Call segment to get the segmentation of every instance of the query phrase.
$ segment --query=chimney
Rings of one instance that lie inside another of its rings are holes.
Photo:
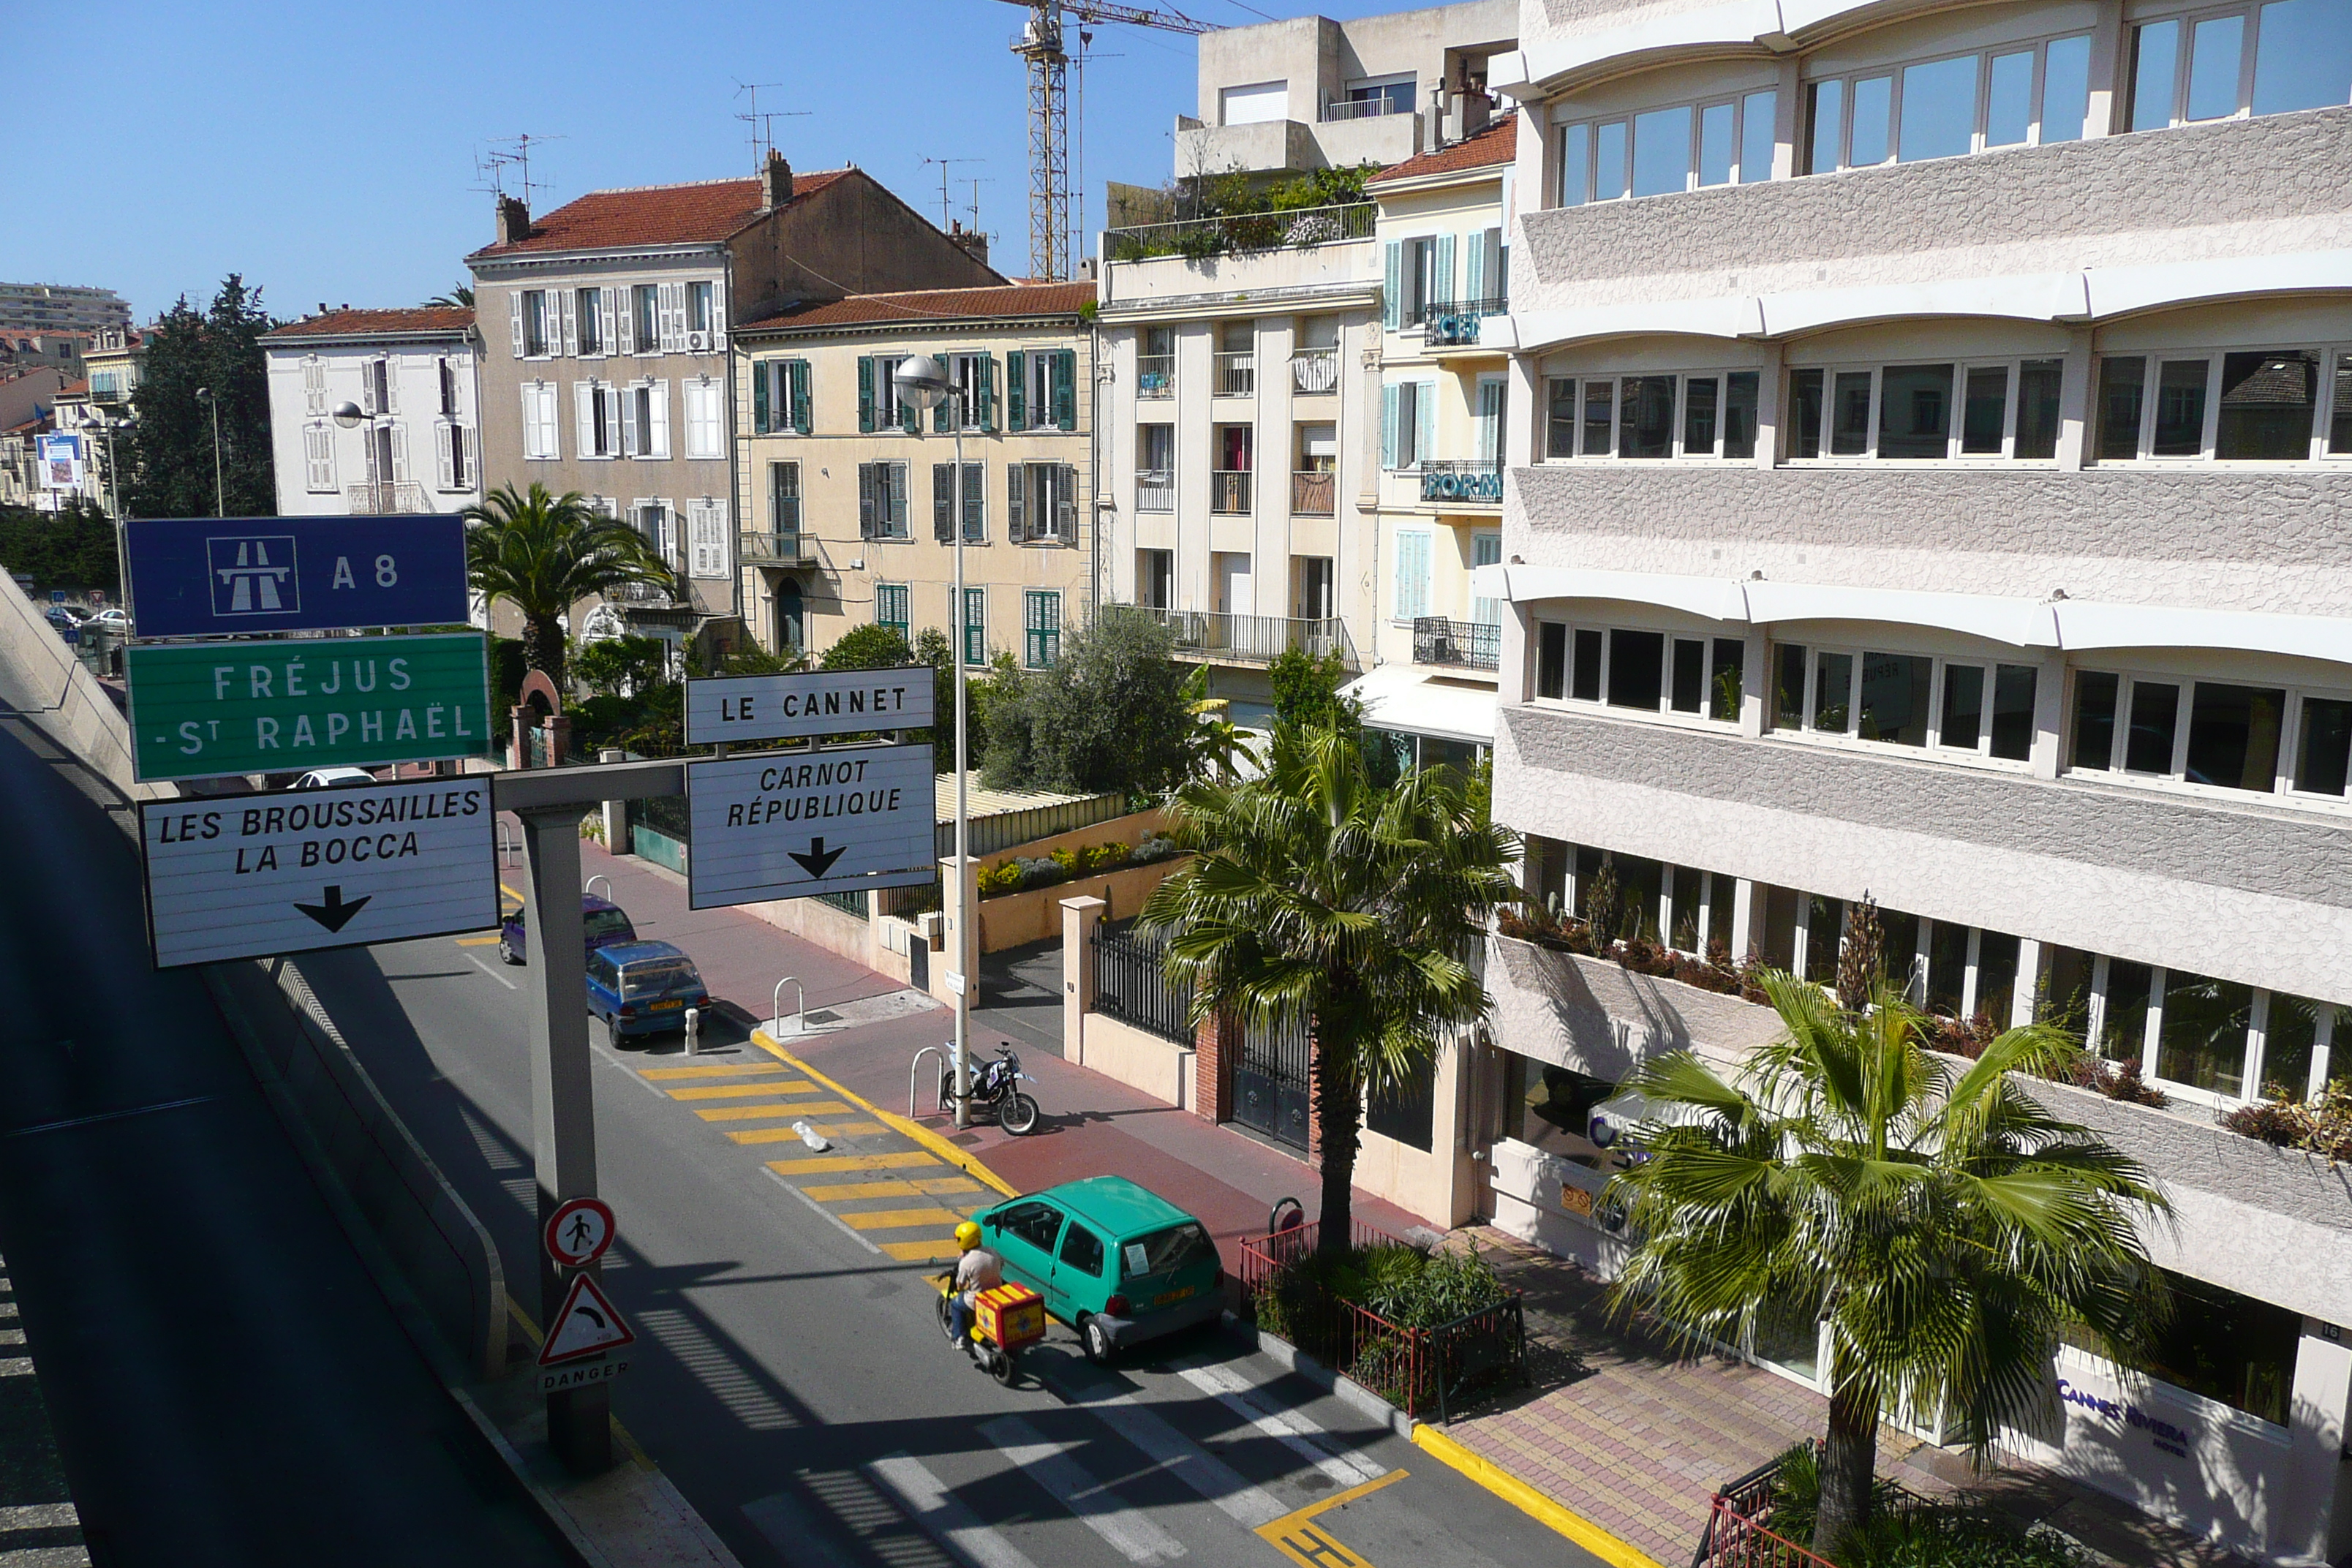
[[[763,205],[771,210],[790,204],[794,195],[793,172],[789,163],[780,153],[772,149],[761,174]]]
[[[988,265],[989,245],[988,236],[982,231],[964,228],[959,220],[952,219],[946,237],[950,243],[982,266]]]
[[[530,226],[530,217],[527,204],[521,199],[501,195],[497,203],[497,243],[503,245],[520,242],[528,236]]]

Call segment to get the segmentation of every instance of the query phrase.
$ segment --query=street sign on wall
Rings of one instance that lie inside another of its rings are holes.
[[[137,519],[125,523],[125,550],[140,637],[154,637],[466,624],[468,615],[463,519],[454,514],[246,519]]]
[[[692,848],[688,864],[691,907],[699,909],[858,889],[917,885],[935,877],[935,767],[929,745],[900,745],[795,753],[770,753],[688,763],[686,773]]]
[[[896,668],[690,679],[686,685],[685,737],[689,744],[734,743],[929,727],[934,719],[934,674],[928,665]]]
[[[490,744],[486,654],[482,633],[132,646],[124,651],[136,777],[151,781],[464,757],[487,753]]]
[[[487,930],[499,923],[491,780],[481,777],[141,803],[141,828],[151,947],[158,968]]]

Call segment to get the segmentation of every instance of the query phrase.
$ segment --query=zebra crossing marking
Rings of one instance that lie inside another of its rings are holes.
[[[695,1113],[705,1121],[741,1121],[809,1114],[847,1114],[851,1109],[847,1104],[835,1100],[803,1102],[781,1102],[757,1105],[698,1108]]]
[[[867,1468],[887,1489],[896,1496],[914,1520],[970,1568],[1038,1568],[1034,1563],[995,1529],[983,1523],[967,1505],[951,1494],[940,1479],[919,1460],[902,1451],[871,1462]]]
[[[1149,1566],[1188,1555],[1183,1544],[1142,1511],[1129,1505],[1069,1455],[1077,1443],[1049,1440],[1021,1417],[1006,1415],[980,1425],[980,1434],[1111,1547],[1132,1563]]]

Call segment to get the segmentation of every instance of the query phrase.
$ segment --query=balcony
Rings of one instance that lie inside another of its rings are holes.
[[[1433,503],[1499,506],[1503,499],[1503,468],[1498,459],[1454,460],[1428,459],[1420,464],[1422,501]]]
[[[1142,354],[1138,361],[1138,397],[1161,399],[1172,397],[1175,379],[1175,356],[1171,354]]]
[[[1222,397],[1252,397],[1255,392],[1255,353],[1248,351],[1218,353],[1215,356],[1215,395]]]
[[[1507,314],[1509,309],[1507,299],[1488,298],[1473,300],[1434,302],[1423,307],[1417,317],[1424,331],[1424,345],[1431,348],[1474,346],[1479,342],[1481,322],[1484,317]]]
[[[738,534],[739,558],[743,564],[787,568],[816,565],[812,539],[799,532],[762,532],[744,531]]]
[[[1300,249],[1342,241],[1369,239],[1373,237],[1375,205],[1367,202],[1272,213],[1232,215],[1107,230],[1104,237],[1108,262],[1134,262],[1156,257],[1204,258]]]
[[[1290,361],[1294,392],[1303,395],[1318,395],[1337,393],[1339,381],[1339,358],[1336,345],[1301,349],[1293,353]]]
[[[1291,512],[1295,516],[1326,517],[1335,516],[1335,473],[1326,470],[1296,472],[1292,475]]]
[[[1499,669],[1500,625],[1462,621],[1444,617],[1422,616],[1412,621],[1412,662],[1421,665],[1493,671]]]
[[[1137,474],[1135,509],[1139,512],[1169,512],[1175,510],[1176,490],[1172,473],[1164,471],[1143,471]]]
[[[1212,470],[1212,512],[1222,514],[1249,514],[1252,510],[1252,472],[1248,470]]]
[[[693,612],[692,604],[682,596],[682,588],[675,584],[627,583],[616,586],[603,595],[607,603],[616,607],[625,616],[661,620],[679,616],[690,616]]]
[[[1318,658],[1337,651],[1348,669],[1360,668],[1359,659],[1344,621],[1339,618],[1297,619],[1229,613],[1140,607],[1171,631],[1176,657],[1213,662],[1265,665],[1292,649]]]
[[[1323,103],[1320,119],[1325,124],[1378,118],[1394,114],[1410,114],[1415,111],[1410,102],[1401,104],[1385,95],[1359,100],[1328,99]]]
[[[352,515],[424,514],[433,510],[422,485],[413,481],[383,481],[352,484],[345,487],[346,510]]]

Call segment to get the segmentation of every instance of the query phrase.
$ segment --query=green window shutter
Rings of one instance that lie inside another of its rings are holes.
[[[860,358],[857,363],[858,372],[858,429],[863,433],[872,433],[875,423],[875,362],[870,358]]]
[[[935,541],[944,543],[951,542],[953,538],[954,465],[950,463],[933,463],[932,468],[932,484]]]
[[[1052,363],[1052,384],[1055,421],[1057,428],[1065,432],[1075,431],[1076,423],[1075,401],[1075,352],[1066,350],[1055,353]]]
[[[860,539],[870,540],[877,536],[877,469],[880,466],[869,463],[857,466]]]
[[[1077,534],[1078,498],[1076,465],[1063,464],[1060,476],[1061,490],[1057,521],[1063,543],[1073,547],[1078,542]]]
[[[1399,387],[1395,384],[1383,385],[1381,435],[1381,466],[1384,470],[1397,469],[1398,443]]]
[[[996,363],[993,354],[981,356],[979,428],[984,433],[994,431],[996,421]]]
[[[921,434],[921,410],[916,404],[901,395],[898,405],[899,426],[903,432],[909,435]]]
[[[1023,542],[1025,537],[1025,469],[1020,462],[1007,464],[1008,494],[1007,513],[1007,538],[1009,542],[1017,544]]]
[[[810,385],[811,367],[806,361],[795,361],[789,363],[790,428],[801,435],[810,435],[813,430],[812,405]]]
[[[890,461],[877,466],[882,469],[888,503],[884,536],[904,540],[909,537],[908,498],[908,465],[903,461]]]
[[[984,515],[985,462],[971,461],[964,465],[963,525],[965,539],[977,542],[985,539]]]
[[[1475,305],[1486,298],[1485,282],[1487,230],[1468,236],[1465,255],[1465,302]]]
[[[1454,300],[1454,263],[1455,242],[1454,236],[1449,233],[1436,237],[1432,291],[1433,303],[1451,303]]]
[[[771,411],[770,386],[772,362],[761,361],[752,363],[751,369],[752,390],[752,413],[753,433],[763,435],[770,432]]]
[[[932,411],[931,429],[936,433],[949,433],[950,426],[950,419],[955,395],[953,384],[955,356],[942,355],[940,361],[948,372],[950,383],[950,392]]]
[[[1019,431],[1026,428],[1026,402],[1025,374],[1026,355],[1021,352],[1011,352],[1006,355],[1008,415],[1006,427],[1010,431]]]
[[[1390,331],[1399,331],[1401,320],[1401,299],[1400,294],[1402,268],[1402,242],[1388,242],[1385,250],[1385,268],[1382,301],[1382,317],[1384,329]]]

